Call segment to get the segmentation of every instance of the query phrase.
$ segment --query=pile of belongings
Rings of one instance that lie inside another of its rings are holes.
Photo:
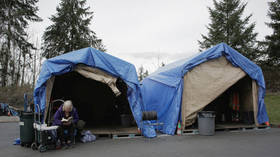
[[[89,130],[85,131],[80,134],[82,135],[81,140],[83,143],[92,142],[96,140],[96,136],[92,134]]]
[[[7,104],[1,103],[0,104],[0,115],[3,116],[18,116],[18,112],[12,107]]]

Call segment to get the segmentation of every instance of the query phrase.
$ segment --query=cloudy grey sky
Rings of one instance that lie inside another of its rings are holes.
[[[198,45],[197,40],[201,40],[201,34],[207,34],[206,25],[210,22],[207,7],[213,7],[213,0],[87,0],[87,4],[95,14],[90,28],[96,32],[98,37],[102,39],[107,48],[107,52],[111,54],[134,64],[137,68],[142,65],[151,72],[157,69],[158,65],[162,62],[167,63],[186,57],[190,56],[198,52]],[[272,0],[241,0],[248,3],[244,16],[253,13],[250,23],[255,22],[256,26],[255,31],[259,33],[258,37],[259,41],[272,32],[263,22],[270,22],[267,16],[268,6],[267,2]],[[40,38],[45,28],[51,24],[49,17],[56,13],[56,7],[61,0],[40,0],[38,4],[39,8],[39,16],[43,18],[43,22],[31,24],[30,31]]]

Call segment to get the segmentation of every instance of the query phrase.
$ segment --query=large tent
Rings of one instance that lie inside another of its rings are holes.
[[[39,105],[40,109],[45,114],[44,119],[46,122],[50,101],[58,98],[68,99],[72,100],[79,113],[80,118],[86,121],[88,124],[93,123],[93,125],[104,125],[105,122],[109,127],[112,121],[117,120],[114,116],[117,112],[114,111],[116,103],[121,104],[118,108],[128,106],[125,112],[132,114],[138,126],[141,122],[142,109],[143,107],[138,79],[134,65],[108,54],[89,47],[79,50],[71,52],[46,60],[43,64],[34,92],[34,103]],[[151,137],[155,136],[155,133],[146,131],[145,136]]]
[[[243,111],[252,111],[254,115],[254,122],[256,125],[268,122],[268,118],[264,102],[265,90],[265,83],[262,71],[258,66],[235,50],[224,43],[222,43],[213,47],[190,58],[180,60],[165,66],[159,69],[143,80],[141,87],[145,110],[154,110],[158,112],[159,121],[164,123],[163,127],[159,129],[165,133],[174,135],[178,121],[181,120],[183,128],[191,125],[195,122],[198,112],[202,110],[208,105],[219,101],[220,97],[226,98],[227,91],[230,90],[237,89],[240,93],[240,105]],[[226,105],[223,101],[222,104]]]

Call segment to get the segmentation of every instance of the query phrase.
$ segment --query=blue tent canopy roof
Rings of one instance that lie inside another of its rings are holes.
[[[34,103],[40,106],[41,111],[44,111],[46,104],[46,84],[47,80],[51,78],[51,76],[61,75],[73,71],[76,64],[84,64],[91,67],[97,68],[106,72],[113,76],[121,78],[127,85],[128,87],[127,95],[131,110],[136,121],[138,125],[141,121],[142,109],[142,105],[143,107],[140,89],[137,74],[134,65],[115,57],[110,55],[110,54],[99,51],[90,47],[70,52],[47,60],[44,62],[38,79],[34,91]],[[145,135],[149,137],[155,136],[154,131],[147,131]]]
[[[142,81],[141,89],[144,103],[145,110],[155,110],[158,112],[160,120],[165,124],[162,131],[168,134],[174,134],[178,120],[180,116],[181,108],[181,103],[183,88],[183,78],[186,73],[197,66],[201,64],[210,60],[225,56],[226,58],[233,66],[241,68],[252,79],[256,81],[259,87],[258,92],[258,110],[257,119],[260,124],[268,121],[268,118],[264,102],[265,90],[265,83],[263,75],[261,68],[229,46],[225,43],[221,43],[213,47],[190,58],[185,58],[160,68]]]

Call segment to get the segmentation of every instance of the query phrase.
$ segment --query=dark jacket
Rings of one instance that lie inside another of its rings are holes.
[[[54,116],[53,126],[54,125],[56,125],[61,126],[62,124],[61,120],[62,120],[63,117],[67,117],[65,116],[65,112],[63,110],[63,106],[62,104],[56,112]],[[79,119],[77,111],[75,107],[74,106],[71,112],[70,111],[70,116],[74,117],[73,118],[72,122],[75,124],[77,124],[77,123]]]

